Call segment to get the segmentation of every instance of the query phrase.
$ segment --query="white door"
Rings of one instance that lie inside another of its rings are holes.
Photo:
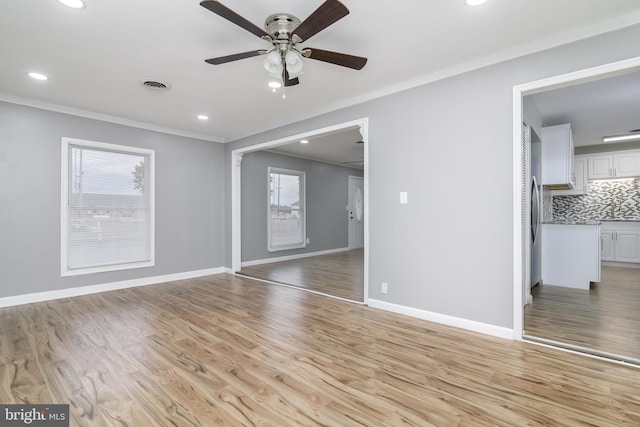
[[[364,179],[360,177],[349,176],[348,195],[349,203],[347,207],[348,219],[349,249],[364,248]]]

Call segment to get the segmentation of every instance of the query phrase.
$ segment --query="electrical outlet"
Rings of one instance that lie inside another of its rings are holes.
[[[383,294],[387,294],[388,290],[388,284],[386,282],[382,282],[381,285],[381,293]]]

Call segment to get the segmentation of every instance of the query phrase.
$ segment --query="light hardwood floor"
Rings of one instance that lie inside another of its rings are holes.
[[[364,302],[364,249],[358,249],[350,251],[305,258],[246,267],[242,267],[240,274],[261,279],[295,286],[360,302]]]
[[[536,425],[559,426],[640,426],[640,370],[534,345],[489,337],[287,287],[256,282],[246,278],[223,274],[209,277],[0,309],[0,401],[6,403],[70,403],[71,426],[344,426],[513,426]]]
[[[533,289],[533,304],[528,305],[525,310],[525,335],[564,343],[574,346],[590,349],[595,353],[610,353],[640,362],[640,270],[617,268],[602,268],[601,282],[592,284],[590,290],[583,290],[554,286],[540,286]]]

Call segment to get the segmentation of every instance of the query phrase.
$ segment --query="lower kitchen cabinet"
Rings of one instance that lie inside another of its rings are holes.
[[[601,228],[601,260],[607,262],[615,262],[640,264],[640,222],[603,222]]]
[[[599,282],[601,278],[600,247],[600,225],[588,224],[542,224],[542,280],[544,285],[560,286],[583,289],[590,289],[590,282]]]

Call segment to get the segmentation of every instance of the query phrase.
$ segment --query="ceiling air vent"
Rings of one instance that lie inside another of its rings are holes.
[[[170,84],[155,80],[146,80],[142,82],[143,86],[149,89],[157,91],[165,91],[169,89],[170,89],[171,85]]]

